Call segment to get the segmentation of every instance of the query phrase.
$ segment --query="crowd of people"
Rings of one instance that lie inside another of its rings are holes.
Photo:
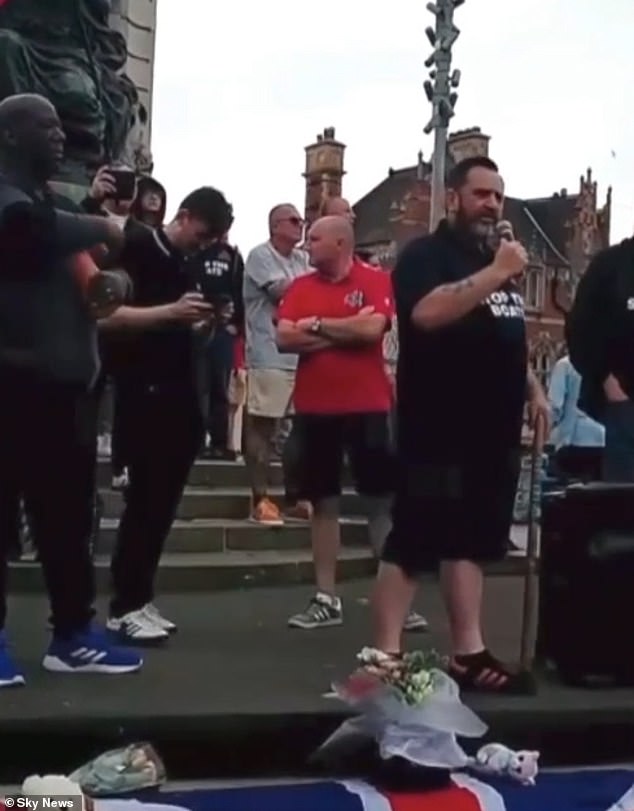
[[[343,624],[344,613],[335,578],[340,545],[340,500],[344,459],[367,506],[369,539],[379,568],[371,599],[375,646],[398,659],[404,630],[426,630],[426,619],[412,608],[420,573],[439,570],[451,631],[450,673],[462,688],[522,693],[531,689],[530,674],[514,672],[488,652],[481,627],[482,565],[506,556],[520,465],[522,425],[526,412],[546,430],[554,409],[529,365],[520,281],[529,260],[523,245],[499,234],[505,190],[497,165],[487,157],[468,158],[454,167],[447,181],[446,216],[436,231],[405,246],[391,275],[355,253],[354,212],[344,198],[325,199],[319,218],[307,225],[294,204],[274,204],[268,217],[268,238],[243,257],[230,241],[233,207],[214,187],[199,187],[180,201],[172,219],[166,220],[167,193],[160,183],[117,164],[101,167],[86,198],[77,204],[52,192],[49,183],[62,156],[64,137],[56,110],[40,96],[18,96],[0,102],[0,406],[0,543],[0,630],[6,617],[7,565],[19,527],[22,502],[43,569],[51,605],[52,638],[42,665],[51,672],[129,673],[142,667],[138,646],[165,643],[177,626],[155,606],[154,584],[160,558],[196,456],[233,460],[243,453],[252,492],[249,520],[267,526],[300,521],[310,525],[316,590],[308,605],[288,618],[290,628],[309,630]],[[97,452],[111,456],[113,487],[124,490],[124,505],[111,562],[112,592],[105,628],[94,622],[95,579],[89,541],[95,526]],[[0,631],[0,687],[25,683]],[[283,461],[285,500],[281,508],[270,495],[270,468],[275,454]]]

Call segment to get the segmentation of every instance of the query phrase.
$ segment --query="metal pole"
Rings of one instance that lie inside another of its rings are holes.
[[[423,84],[428,101],[432,104],[432,117],[423,130],[427,135],[434,131],[434,146],[432,166],[430,229],[434,231],[444,214],[444,193],[449,120],[455,115],[454,111],[458,96],[456,91],[460,81],[460,71],[451,72],[452,49],[460,33],[453,20],[454,10],[462,4],[465,0],[438,0],[427,4],[427,8],[436,18],[435,28],[428,27],[425,32],[434,50],[424,65],[430,69],[430,79]]]
[[[446,156],[448,136],[448,128],[444,127],[438,127],[435,132],[432,162],[431,195],[430,220],[430,232],[435,230],[442,219],[444,215],[444,202],[446,166]]]

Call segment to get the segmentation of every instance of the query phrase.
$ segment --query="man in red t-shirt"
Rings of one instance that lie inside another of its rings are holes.
[[[342,607],[335,588],[336,563],[340,544],[339,519],[339,501],[344,453],[349,458],[357,490],[380,505],[384,517],[388,521],[392,488],[391,441],[388,416],[392,405],[392,391],[384,368],[382,341],[393,316],[393,303],[390,288],[384,276],[371,267],[354,259],[354,235],[351,223],[343,217],[325,216],[314,223],[309,234],[310,264],[317,270],[294,280],[279,305],[277,339],[280,350],[300,354],[295,382],[293,438],[297,443],[301,460],[299,465],[301,497],[313,503],[312,540],[317,586],[317,593],[305,611],[288,620],[291,627],[307,629],[342,624]]]

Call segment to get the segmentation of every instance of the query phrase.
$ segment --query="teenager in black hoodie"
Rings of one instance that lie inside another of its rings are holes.
[[[127,406],[124,387],[117,385],[117,379],[123,374],[128,354],[129,336],[115,333],[100,333],[99,348],[102,364],[102,373],[96,387],[96,397],[105,408],[107,416],[104,422],[109,424],[100,433],[100,444],[105,455],[111,456],[112,484],[113,489],[125,489],[129,482],[127,466],[127,449],[132,428],[129,418],[130,410]],[[89,213],[98,213],[113,219],[121,225],[128,241],[140,229],[160,227],[163,223],[166,209],[166,190],[156,179],[144,176],[137,179],[132,197],[128,199],[118,199],[115,179],[110,173],[112,169],[133,171],[125,166],[104,166],[96,174],[87,197],[82,201],[82,208]],[[105,391],[109,380],[111,384],[111,395]]]

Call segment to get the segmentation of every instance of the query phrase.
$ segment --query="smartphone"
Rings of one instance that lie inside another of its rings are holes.
[[[118,200],[131,200],[134,198],[136,189],[136,176],[133,171],[120,169],[110,169],[108,172],[115,182],[116,190],[114,197]]]

